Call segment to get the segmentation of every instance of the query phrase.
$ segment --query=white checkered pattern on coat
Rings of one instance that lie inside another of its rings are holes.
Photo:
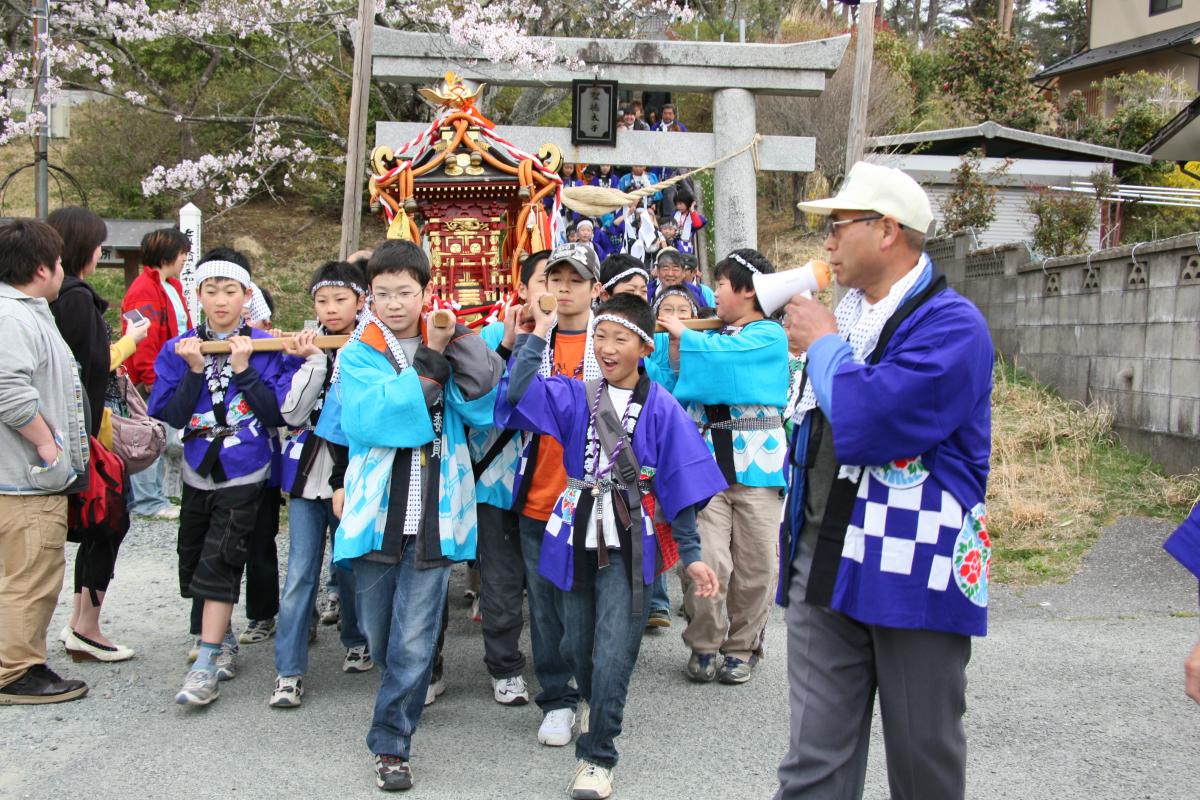
[[[880,539],[880,572],[908,575],[913,574],[914,562],[924,563],[926,558],[917,558],[919,548],[933,548],[945,537],[955,541],[964,523],[964,510],[954,497],[927,479],[928,473],[924,474],[916,484],[906,487],[890,485],[879,478],[887,468],[870,468],[864,474],[859,486],[856,504],[845,538],[842,556],[863,565],[866,555],[867,537]],[[951,556],[934,554],[930,563],[927,586],[930,590],[945,591],[950,583],[952,564]]]

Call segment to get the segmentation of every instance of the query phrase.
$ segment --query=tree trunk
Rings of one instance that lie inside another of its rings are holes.
[[[998,21],[1002,32],[1010,35],[1013,21],[1013,0],[998,0]]]
[[[522,90],[505,122],[511,125],[530,125],[536,123],[538,119],[561,101],[566,93],[562,90],[546,89],[539,87],[529,87]]]
[[[936,36],[937,27],[939,12],[939,0],[929,0],[927,11],[923,42],[924,46],[931,46]]]
[[[919,37],[921,29],[921,0],[912,0],[911,22],[909,28],[910,36]]]

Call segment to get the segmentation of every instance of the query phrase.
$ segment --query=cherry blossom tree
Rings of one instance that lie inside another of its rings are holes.
[[[351,27],[358,9],[355,0],[51,0],[49,31],[39,41],[49,65],[45,99],[52,105],[66,89],[84,89],[104,95],[120,109],[135,107],[180,131],[179,162],[155,166],[141,183],[146,196],[165,195],[177,200],[203,198],[218,209],[229,208],[263,192],[272,193],[318,179],[337,180],[336,164],[343,161],[353,54]],[[453,45],[469,48],[485,59],[535,74],[560,59],[556,51],[535,39],[535,35],[622,35],[646,15],[687,13],[670,0],[588,0],[551,9],[530,0],[403,0],[399,3],[376,0],[376,24],[441,34]],[[27,110],[27,97],[38,76],[26,1],[0,0],[0,23],[5,27],[0,49],[0,146],[30,136],[43,120],[39,112]],[[416,119],[427,113],[410,87],[374,84],[370,105],[375,118]]]

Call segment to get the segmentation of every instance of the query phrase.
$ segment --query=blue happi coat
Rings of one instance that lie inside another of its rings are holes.
[[[230,480],[252,474],[269,465],[273,467],[270,474],[277,475],[279,447],[273,428],[281,419],[270,421],[266,427],[256,416],[238,384],[238,375],[232,375],[226,395],[226,425],[237,429],[234,434],[222,440],[217,458],[226,480]],[[149,417],[165,419],[167,408],[177,388],[190,371],[186,361],[175,352],[175,344],[182,339],[197,336],[196,329],[166,341],[155,360],[155,384],[147,403]],[[275,399],[275,417],[288,392],[293,374],[302,362],[279,352],[257,352],[250,355],[249,364],[260,382]],[[191,415],[182,428],[184,434],[183,457],[191,468],[198,471],[210,445],[210,440],[199,434],[217,424],[213,410],[211,394],[206,383],[201,390]],[[268,332],[251,328],[251,339],[272,338]]]
[[[779,417],[787,401],[788,379],[788,354],[786,333],[778,323],[766,319],[749,323],[734,334],[685,329],[681,335],[679,369],[677,374],[664,365],[665,349],[648,371],[655,380],[661,382],[688,411],[697,425],[703,429],[706,441],[718,462],[727,465],[726,478],[743,485],[757,487],[784,487],[786,483],[785,465],[787,444],[782,424],[775,428],[760,430],[734,430],[723,436],[708,428],[710,410],[720,407],[733,419]]]
[[[701,506],[727,486],[692,421],[669,393],[657,384],[651,383],[631,439],[634,453],[645,477],[649,477],[656,504],[666,521],[674,520],[687,506]],[[569,477],[584,481],[586,440],[588,435],[590,412],[585,383],[565,376],[549,377],[535,376],[516,407],[508,401],[508,376],[501,381],[496,403],[496,424],[553,437],[563,445],[565,469]],[[561,589],[569,592],[574,584],[575,555],[572,542],[576,511],[580,503],[580,490],[568,487],[558,499],[545,531],[538,572]],[[650,518],[644,514],[642,535],[642,581],[648,585],[653,581],[658,550],[655,529]]]
[[[495,457],[489,462],[476,480],[476,501],[507,510],[512,509],[516,477],[523,447],[523,437],[518,434],[511,437]],[[472,427],[468,430],[468,441],[472,462],[477,463],[491,450],[493,445],[506,433],[504,428],[491,425]],[[502,340],[504,329],[503,322],[493,322],[482,328],[480,334],[486,344],[494,350]]]
[[[948,288],[931,264],[896,314],[919,302],[886,341],[876,363],[858,364],[848,357],[848,346],[833,334],[818,340],[808,351],[810,376],[833,363],[829,408],[816,392],[822,406],[793,430],[790,491],[781,536],[782,565],[778,602],[786,603],[789,577],[804,520],[807,451],[814,413],[825,413],[838,464],[863,466],[850,508],[831,596],[814,598],[811,575],[809,601],[827,605],[865,624],[981,636],[986,634],[988,586],[992,550],[986,527],[985,496],[990,454],[990,402],[994,353],[985,320],[972,303]],[[820,539],[814,563],[821,558]]]
[[[411,366],[398,373],[377,343],[352,341],[338,353],[341,381],[330,386],[315,433],[330,442],[349,445],[349,460],[345,480],[346,499],[342,519],[335,536],[333,559],[340,564],[382,548],[389,507],[390,477],[393,469],[409,469],[409,460],[397,457],[397,452],[424,447],[437,439],[420,376]],[[452,378],[445,383],[440,450],[438,532],[442,557],[453,561],[474,559],[476,551],[475,485],[468,451],[465,426],[489,424],[496,389],[468,402]]]
[[[1198,578],[1200,578],[1200,504],[1192,509],[1189,515],[1164,543],[1163,548]]]

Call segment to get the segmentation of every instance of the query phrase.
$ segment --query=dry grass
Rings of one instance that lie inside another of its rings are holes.
[[[1118,515],[1135,514],[1176,519],[1186,514],[1200,490],[1200,473],[1170,478],[1148,460],[1127,451],[1112,434],[1112,414],[1105,408],[1069,402],[1035,383],[1030,377],[1001,361],[996,364],[993,400],[993,451],[988,494],[989,528],[998,551],[994,575],[998,581],[1020,585],[1067,578],[1077,570],[1082,557],[1101,529]]]

